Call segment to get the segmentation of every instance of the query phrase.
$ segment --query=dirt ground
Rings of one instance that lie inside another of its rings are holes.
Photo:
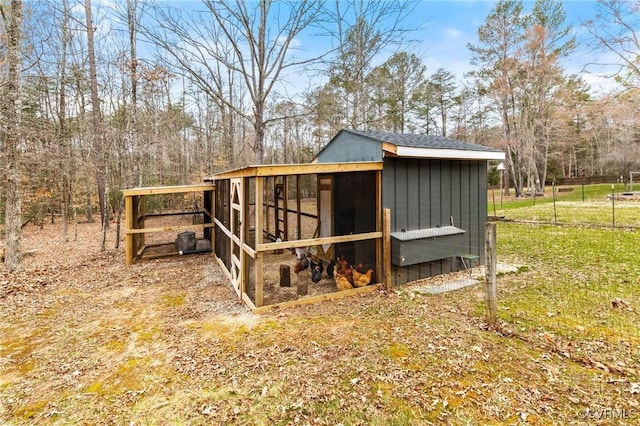
[[[486,330],[477,312],[484,293],[477,286],[449,295],[426,297],[412,291],[412,285],[341,300],[253,315],[240,302],[209,253],[144,261],[125,268],[123,248],[114,249],[114,230],[109,231],[106,252],[101,252],[98,224],[78,224],[76,240],[62,242],[59,225],[25,226],[23,236],[25,255],[22,270],[11,274],[0,267],[0,424],[513,424],[591,424],[589,414],[619,407],[627,418],[637,419],[639,388],[634,392],[637,380],[572,362],[541,340],[527,343]],[[452,277],[440,278],[415,286],[436,285]]]

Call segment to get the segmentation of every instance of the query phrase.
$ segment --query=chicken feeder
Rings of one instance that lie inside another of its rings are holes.
[[[195,232],[189,231],[184,231],[186,232],[179,233],[177,237],[177,241],[178,251],[180,255],[190,253],[196,251],[196,243]]]

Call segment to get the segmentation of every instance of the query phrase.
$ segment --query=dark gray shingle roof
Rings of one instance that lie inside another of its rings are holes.
[[[452,139],[437,135],[429,135],[407,134],[387,132],[357,130],[349,129],[345,129],[342,131],[369,138],[382,142],[386,142],[398,146],[437,149],[448,149],[474,151],[497,152],[501,150],[481,145],[468,143]]]

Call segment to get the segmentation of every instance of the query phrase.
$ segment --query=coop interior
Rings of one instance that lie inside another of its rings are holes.
[[[137,194],[130,194],[125,196],[129,211],[127,215],[128,219],[127,228],[125,232],[129,240],[127,247],[131,246],[131,260],[145,259],[176,255],[184,255],[207,252],[211,252],[211,211],[206,206],[211,204],[211,192],[197,191],[155,193],[151,190],[146,193],[142,190]]]
[[[240,183],[232,179],[216,180],[216,223],[215,240],[215,252],[230,274],[238,293],[247,297],[254,306],[265,306],[319,296],[353,288],[361,288],[377,282],[381,269],[378,247],[381,243],[381,228],[379,210],[379,177],[376,171],[325,174],[301,174],[243,178]],[[261,242],[256,243],[256,229],[261,231]],[[256,188],[263,194],[256,198]]]

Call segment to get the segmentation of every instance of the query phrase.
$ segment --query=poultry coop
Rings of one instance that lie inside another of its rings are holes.
[[[380,211],[381,162],[336,163],[255,166],[214,175],[212,179],[215,184],[214,252],[220,265],[227,275],[239,297],[254,311],[264,306],[304,303],[344,296],[359,292],[371,291],[382,275],[382,225]],[[333,270],[337,275],[343,272],[330,266],[337,259],[345,259],[353,269],[350,276],[370,271],[368,284],[339,292]],[[322,268],[320,276],[313,276],[313,270],[293,271],[300,258],[300,253]],[[283,271],[289,270],[289,280],[283,278]]]
[[[219,173],[206,180],[202,187],[174,188],[178,192],[200,191],[204,193],[204,223],[200,226],[218,262],[241,300],[255,312],[272,307],[315,302],[374,290],[380,282],[388,286],[466,269],[465,259],[472,259],[477,265],[484,264],[485,224],[487,220],[487,175],[490,161],[505,161],[505,153],[495,148],[472,144],[435,135],[420,135],[344,129],[329,141],[310,164],[260,165]],[[160,188],[140,188],[127,191],[127,263],[131,262],[145,247],[144,233],[164,231],[186,231],[185,227],[145,229],[143,196],[165,191]]]
[[[391,211],[389,228],[391,245],[388,255],[391,271],[385,272],[391,281],[385,284],[389,286],[465,269],[465,259],[475,259],[479,265],[484,262],[484,226],[487,220],[487,171],[490,161],[504,161],[505,153],[494,148],[464,142],[436,135],[424,135],[343,129],[320,152],[315,159],[317,163],[340,161],[383,161],[379,215],[385,208]],[[352,192],[359,190],[353,187]]]

